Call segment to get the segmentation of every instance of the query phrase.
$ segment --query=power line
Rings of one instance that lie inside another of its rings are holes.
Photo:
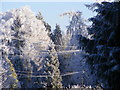
[[[23,74],[20,72],[23,72],[23,71],[15,72],[18,74],[16,75],[23,75],[28,77],[53,77],[50,75],[30,75],[28,76],[28,72],[26,71],[24,71],[25,72],[27,72]],[[62,76],[62,77],[71,75],[80,73],[82,72],[72,72],[68,73],[59,75]],[[7,72],[2,72],[4,73],[0,73],[0,75],[5,73]],[[55,75],[57,75],[56,73]],[[7,75],[6,74],[6,76],[7,76]]]
[[[75,50],[65,50],[53,52],[54,53],[59,53],[57,54],[66,53],[70,53],[79,52],[83,50],[77,49]],[[40,53],[49,53],[49,50],[41,50]],[[28,51],[28,53],[29,53],[29,52]]]
[[[79,49],[75,49],[77,50],[67,50],[57,51],[56,53],[69,52],[78,52],[82,50]],[[43,52],[49,52],[49,50],[44,50],[46,51],[40,51]]]
[[[50,75],[30,75],[28,76],[28,74],[19,74],[19,73],[16,75],[22,75],[29,77],[53,77]],[[70,72],[72,73],[68,73],[60,75],[61,77],[62,75],[62,77],[71,75],[80,73],[82,72]],[[57,75],[56,73],[55,75]]]

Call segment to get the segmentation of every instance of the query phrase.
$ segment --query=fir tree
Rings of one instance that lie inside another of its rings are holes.
[[[61,84],[62,79],[60,75],[59,64],[59,62],[57,54],[54,48],[54,47],[49,46],[48,53],[41,61],[42,65],[41,63],[41,69],[38,69],[38,73],[42,73],[40,74],[44,77],[38,78],[37,83],[38,81],[38,85],[36,85],[40,88],[55,89],[63,88],[62,87],[62,82]]]
[[[50,47],[49,48],[49,54],[46,58],[45,56],[45,60],[46,64],[45,62],[46,69],[45,67],[45,72],[47,75],[46,81],[47,85],[46,87],[48,88],[52,88],[57,89],[62,88],[62,82],[61,84],[62,79],[60,75],[59,67],[59,63],[57,55],[55,51],[56,50]]]
[[[45,22],[44,24],[46,28],[46,30],[48,33],[48,35],[52,41],[52,39],[53,35],[51,31],[51,26],[47,23]]]
[[[10,47],[12,50],[12,47],[10,46],[9,45],[11,41],[10,30],[11,30],[10,28],[7,32],[7,29],[4,29],[4,28],[4,24],[2,23],[0,23],[1,24],[3,25],[3,27],[1,27],[1,29],[2,35],[1,33],[2,38],[0,38],[0,53],[1,51],[0,56],[0,62],[1,66],[0,67],[1,71],[0,72],[1,72],[0,79],[2,80],[0,84],[2,85],[0,85],[1,87],[0,88],[20,88],[21,86],[17,77],[17,75],[14,67],[12,62],[10,61],[8,57],[10,52]],[[10,27],[8,23],[6,26]],[[8,32],[10,33],[7,33]]]
[[[11,52],[8,54],[8,56],[13,64],[15,68],[15,70],[19,72],[20,71],[26,71],[26,74],[29,75],[32,69],[31,68],[30,62],[29,59],[27,59],[23,58],[23,51],[22,50],[24,49],[25,43],[25,38],[23,36],[26,34],[25,31],[21,31],[20,29],[22,25],[20,21],[19,17],[15,17],[17,18],[15,19],[13,25],[11,27],[12,31],[14,31],[14,34],[12,34],[13,38],[12,37],[11,42],[8,43],[8,47],[9,45],[10,47]],[[24,79],[20,76],[17,78],[22,82],[21,86],[24,87],[28,87],[28,85],[26,84],[30,83],[27,81],[30,81],[30,78],[24,78]]]
[[[55,45],[56,45],[55,48],[56,50],[60,50],[61,49],[62,41],[62,35],[60,26],[57,24],[56,23],[55,29],[53,33],[53,35],[52,39]]]
[[[92,9],[98,13],[98,14],[94,17],[89,20],[93,22],[92,27],[91,27],[88,29],[90,34],[93,34],[93,39],[91,40],[85,39],[89,42],[86,46],[86,50],[91,54],[88,57],[88,61],[91,65],[91,67],[93,70],[92,74],[93,73],[96,74],[98,78],[98,82],[101,83],[102,86],[107,89],[112,89],[116,90],[120,87],[118,83],[120,83],[119,74],[120,76],[120,70],[119,72],[120,66],[119,58],[120,46],[120,31],[118,27],[119,27],[120,23],[120,2],[116,3],[116,2],[109,3],[107,2],[103,2],[100,4],[96,3],[91,6],[93,7],[89,9]],[[92,46],[92,48],[87,48],[90,46]],[[90,50],[87,50],[88,49]]]
[[[21,87],[24,88],[28,88],[35,87],[35,82],[40,80],[37,79],[39,78],[31,78],[31,75],[33,74],[33,75],[35,74],[39,71],[37,71],[39,68],[41,64],[40,60],[47,55],[40,52],[48,49],[48,45],[49,45],[52,43],[45,28],[44,23],[40,20],[36,19],[35,15],[33,13],[30,9],[26,7],[23,7],[19,9],[14,9],[3,14],[1,16],[5,18],[0,18],[0,23],[2,35],[1,33],[0,38],[0,48],[1,46],[0,50],[4,50],[1,52],[6,55],[13,65],[17,74],[21,74],[18,76],[18,80],[20,80]],[[35,64],[31,64],[32,61]],[[32,72],[31,74],[31,71],[34,71],[34,74]],[[36,67],[37,67],[37,69],[33,68]],[[4,58],[3,61],[5,62]],[[39,74],[41,74],[40,72]]]

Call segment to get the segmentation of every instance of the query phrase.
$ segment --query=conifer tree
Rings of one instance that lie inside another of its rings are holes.
[[[25,31],[21,31],[20,29],[22,24],[21,23],[19,17],[16,17],[16,21],[15,19],[14,22],[12,26],[11,27],[11,28],[14,32],[13,36],[12,34],[13,37],[11,41],[12,42],[9,42],[10,47],[15,48],[13,49],[14,55],[11,55],[11,53],[8,55],[10,59],[14,65],[14,66],[17,72],[18,71],[26,71],[26,74],[29,76],[32,69],[31,66],[29,59],[30,58],[27,59],[23,58],[23,50],[25,46],[25,40],[24,35],[27,33]],[[19,79],[22,83],[22,85],[21,83],[22,87],[28,87],[28,83],[30,83],[30,78],[25,77],[27,78],[25,79],[24,79],[20,76],[19,75]]]
[[[33,75],[35,74],[39,71],[36,70],[39,69],[39,68],[41,64],[40,60],[46,56],[46,54],[42,54],[41,51],[43,50],[47,50],[48,48],[48,44],[49,46],[52,42],[49,37],[47,33],[46,29],[43,22],[41,20],[37,20],[33,12],[27,7],[23,7],[19,9],[14,9],[9,11],[2,14],[1,15],[0,21],[1,30],[2,34],[0,34],[0,48],[1,46],[0,50],[4,50],[6,52],[3,52],[8,58],[10,60],[14,67],[18,75],[18,79],[20,82],[22,88],[29,88],[36,87],[35,84],[35,82],[39,79],[37,78],[31,78],[32,73]],[[31,70],[33,72],[34,70],[34,74],[32,72],[31,74]],[[37,67],[37,69],[33,68],[36,67]],[[4,62],[6,61],[4,60],[3,60]],[[33,62],[32,64],[30,63]],[[40,72],[39,74],[41,74]]]
[[[40,68],[36,68],[38,73],[35,74],[41,74],[41,77],[35,79],[38,79],[36,80],[37,84],[36,82],[36,87],[43,88],[53,89],[57,89],[62,88],[62,82],[61,84],[62,79],[60,75],[59,64],[59,62],[57,54],[53,46],[51,47],[50,45],[46,56],[44,57],[40,60],[41,62],[40,66],[38,67]]]
[[[0,35],[3,37],[0,37],[0,65],[1,63],[0,68],[0,82],[1,80],[0,84],[0,88],[20,88],[21,86],[19,81],[14,67],[12,62],[10,62],[12,61],[8,59],[9,54],[10,50],[9,52],[10,48],[8,46],[11,40],[11,39],[8,33],[7,34],[5,29],[4,28],[4,24],[2,28],[1,26],[1,30],[2,34]],[[5,25],[8,26],[9,28],[9,25]],[[2,24],[1,22],[0,25]],[[8,31],[9,33],[9,30]]]
[[[119,28],[120,22],[120,2],[110,2],[112,3],[105,2],[100,3],[102,4],[95,3],[92,5],[92,9],[90,6],[89,8],[97,12],[97,15],[94,17],[90,19],[93,23],[91,27],[88,29],[90,34],[93,34],[93,39],[91,40],[86,39],[89,43],[85,46],[87,47],[91,47],[92,45],[92,48],[86,48],[86,50],[89,49],[88,51],[90,54],[88,57],[88,61],[91,65],[91,67],[93,71],[92,73],[96,74],[98,78],[98,82],[106,89],[112,89],[116,90],[120,87],[118,83],[120,83],[119,74],[120,76],[120,70],[119,72],[120,66],[119,58],[120,52],[119,54],[120,50],[120,32]]]
[[[49,47],[48,51],[49,49],[49,53],[48,56],[45,57],[45,63],[46,61],[45,65],[46,69],[45,67],[45,72],[47,75],[46,81],[47,85],[46,87],[48,88],[52,88],[57,89],[62,88],[62,82],[61,84],[62,79],[60,75],[59,65],[59,61],[57,55],[57,54],[54,48]]]
[[[15,70],[12,63],[11,62],[6,56],[7,55],[4,55],[0,58],[2,58],[0,62],[1,66],[0,64],[0,82],[1,80],[0,84],[0,88],[11,88],[9,89],[14,88],[20,88],[21,86],[19,81]]]
[[[45,28],[46,26],[46,31],[48,32],[48,36],[50,37],[51,41],[53,36],[51,29],[51,27],[48,23],[44,22]]]
[[[55,29],[53,33],[53,35],[52,39],[55,45],[56,45],[55,49],[58,50],[62,49],[61,48],[60,44],[61,46],[63,44],[62,39],[62,35],[60,25],[56,24]]]

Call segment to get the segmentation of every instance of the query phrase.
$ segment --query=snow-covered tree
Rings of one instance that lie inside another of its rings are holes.
[[[20,88],[21,87],[17,77],[17,75],[14,68],[12,63],[11,62],[6,56],[3,50],[1,48],[0,61],[0,89],[3,88]]]
[[[38,62],[33,62],[32,60],[32,66],[34,63],[33,75],[38,75],[38,78],[34,78],[33,82],[35,82],[33,87],[36,88],[36,87],[39,88],[44,88],[53,89],[62,88],[62,82],[61,84],[62,79],[60,75],[59,67],[59,63],[57,54],[54,48],[53,49],[54,45],[54,43],[52,47],[52,45],[48,47],[50,48],[46,51],[47,54],[43,57],[40,59],[41,58],[37,58],[41,60],[35,60]]]
[[[9,16],[5,18],[6,17],[2,17],[3,14],[4,16],[3,12],[1,15],[0,22],[0,27],[1,25],[0,32],[0,61],[1,67],[0,65],[1,72],[0,70],[1,74],[0,76],[1,80],[1,88],[16,88],[20,87],[20,85],[18,86],[19,81],[18,81],[16,73],[14,67],[12,63],[8,58],[9,50],[8,44],[11,40],[12,36],[9,34],[11,33],[10,30],[10,26],[12,23],[12,19],[8,21],[7,20],[9,18]],[[8,22],[6,23],[5,23],[6,21]],[[8,14],[10,13],[5,13]]]
[[[71,12],[70,16],[71,14],[72,16],[69,26],[67,26],[67,34],[70,38],[70,40],[69,45],[74,47],[70,47],[71,49],[75,49],[80,48],[82,44],[81,39],[82,38],[86,37],[87,38],[91,38],[89,34],[88,35],[87,26],[85,23],[85,21],[82,17],[82,13],[78,11],[76,12]]]
[[[89,68],[89,66],[86,62],[85,56],[87,55],[87,54],[84,49],[83,49],[79,47],[83,47],[82,44],[83,40],[82,42],[81,38],[87,38],[88,40],[88,38],[92,39],[89,36],[87,29],[87,25],[85,24],[84,20],[81,16],[81,12],[67,12],[69,13],[65,13],[66,16],[66,14],[71,15],[71,20],[69,26],[67,26],[67,34],[69,38],[68,40],[70,40],[67,46],[66,50],[68,50],[68,52],[65,52],[61,54],[60,60],[61,66],[60,65],[61,73],[71,73],[69,76],[69,74],[65,77],[63,77],[63,83],[65,86],[72,85],[70,86],[78,84],[79,85],[90,85],[94,86],[96,83],[96,79],[95,77],[91,75]]]
[[[79,12],[72,12],[71,15],[73,13],[72,17],[70,21],[70,25],[68,26],[67,27],[67,34],[72,34],[72,35],[76,33],[74,32],[81,33],[82,31],[82,28],[85,28],[86,25],[85,24],[82,17],[81,16],[81,12],[77,11]],[[79,30],[80,28],[81,30]],[[84,34],[84,36],[85,36],[85,35]]]
[[[54,43],[56,46],[55,48],[56,50],[60,50],[62,43],[62,35],[60,25],[56,24],[55,29],[53,33],[52,39]]]
[[[45,21],[41,13],[42,12],[39,12],[36,17],[38,20],[42,20],[46,29],[47,33],[48,31],[48,36],[52,39],[53,34],[52,34],[51,30],[51,26],[46,22]]]
[[[45,69],[44,73],[48,76],[46,77],[44,82],[46,83],[46,86],[44,87],[57,89],[62,88],[62,82],[61,84],[62,79],[60,75],[59,66],[59,64],[57,54],[54,48],[53,50],[50,46],[49,48],[48,51],[49,49],[49,54],[46,56],[44,60],[45,64],[44,67]]]
[[[119,28],[120,22],[120,2],[110,2],[112,3],[105,2],[100,3],[102,4],[95,3],[91,6],[93,7],[92,9],[97,12],[97,15],[94,17],[89,19],[93,22],[91,27],[88,29],[90,34],[93,34],[93,39],[91,40],[85,39],[89,42],[86,46],[86,50],[91,54],[88,57],[88,61],[91,65],[92,73],[96,74],[98,78],[98,82],[102,85],[101,86],[107,89],[109,88],[112,89],[116,90],[119,88],[120,88],[119,84],[120,82],[119,76],[120,74],[120,65],[119,61],[120,49],[120,32]],[[92,48],[87,48],[90,47]]]
[[[48,35],[52,41],[52,39],[53,35],[51,30],[51,26],[47,23],[45,22],[44,24],[46,28],[46,31],[48,31]]]
[[[40,89],[39,77],[32,77],[32,75],[36,74],[42,65],[41,64],[41,60],[43,61],[47,54],[43,52],[46,51],[50,48],[49,47],[54,43],[50,40],[50,38],[42,20],[38,20],[32,11],[27,7],[23,7],[19,9],[14,9],[7,12],[1,14],[0,23],[1,28],[0,31],[0,44],[3,49],[0,50],[4,50],[5,55],[9,58],[13,65],[15,69],[15,73],[16,71],[18,75],[18,80],[20,81],[21,87],[26,88],[30,88],[35,87],[35,83],[35,82],[39,82],[38,83],[36,87],[39,87]],[[53,48],[55,47],[50,47]],[[40,72],[39,74],[41,74]],[[44,63],[43,64],[44,66]]]

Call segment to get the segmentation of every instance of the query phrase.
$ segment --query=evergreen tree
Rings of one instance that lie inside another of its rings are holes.
[[[43,22],[47,32],[48,32],[48,36],[52,39],[52,37],[51,26],[46,22],[45,21],[41,13],[42,12],[39,12],[36,17],[37,19],[42,21]]]
[[[1,58],[2,58],[0,61],[0,65],[1,63],[0,68],[0,88],[11,88],[9,89],[14,88],[20,88],[21,86],[18,80],[17,75],[12,63],[11,62],[4,54]]]
[[[10,34],[11,29],[5,29],[4,26],[5,20],[1,20],[0,18],[0,21],[2,21],[0,24],[2,26],[0,31],[3,33],[1,33],[0,42],[0,65],[1,63],[0,68],[0,82],[1,80],[0,84],[0,88],[20,88],[20,86],[21,86],[17,77],[17,75],[14,67],[12,62],[10,61],[8,57],[9,57],[9,53],[10,53],[12,48],[9,46],[9,45],[11,41],[12,36]],[[9,20],[8,22],[9,24],[6,24],[6,27],[10,27],[10,24],[11,24]],[[12,35],[14,33],[13,31]]]
[[[13,36],[12,34],[13,38],[10,40],[12,41],[7,44],[9,45],[11,49],[10,48],[11,52],[8,54],[10,55],[8,55],[14,66],[16,71],[24,71],[25,72],[26,70],[26,74],[29,75],[32,69],[31,66],[29,59],[27,59],[23,58],[23,51],[22,50],[24,49],[25,43],[25,38],[23,36],[26,34],[25,31],[21,31],[20,29],[22,24],[21,23],[19,17],[15,17],[17,18],[14,20],[13,26],[12,24],[11,28],[14,32]],[[20,75],[19,77],[18,77],[21,82],[22,82],[21,86],[24,87],[28,87],[28,83],[30,83],[30,78],[27,78],[27,77],[23,79]],[[15,53],[13,55],[10,53]]]
[[[92,73],[96,74],[98,78],[98,82],[101,83],[102,86],[107,89],[112,89],[116,90],[119,88],[120,88],[119,84],[120,82],[119,76],[120,74],[120,61],[119,63],[120,57],[119,59],[120,51],[120,32],[119,28],[120,24],[120,2],[116,3],[116,2],[107,3],[109,2],[102,2],[101,4],[95,3],[92,6],[92,8],[90,7],[88,8],[92,9],[97,12],[98,14],[94,17],[89,20],[93,22],[91,27],[88,29],[90,34],[93,34],[93,38],[92,40],[84,39],[89,42],[88,43],[86,46],[86,52],[87,50],[90,54],[88,57],[88,61],[91,65],[91,67],[93,71]],[[89,48],[90,47],[92,48]]]
[[[48,35],[52,41],[52,39],[53,35],[51,31],[51,27],[48,23],[44,22],[44,25],[46,28],[47,33],[48,31]]]
[[[7,57],[7,54],[6,49],[7,49],[4,45],[0,47],[0,52],[1,50],[0,57],[0,88],[20,88],[20,85],[18,80],[17,75],[14,68],[12,63],[11,62]],[[4,42],[4,41],[5,40],[1,41]]]
[[[60,75],[59,67],[59,63],[56,51],[54,50],[56,49],[54,49],[50,47],[49,47],[48,51],[49,49],[49,53],[47,57],[46,55],[44,62],[45,60],[45,65],[44,66],[45,72],[44,72],[47,76],[45,80],[46,84],[46,86],[44,87],[48,88],[52,88],[57,89],[62,88],[62,82],[61,84],[62,79]]]
[[[56,50],[60,50],[61,48],[60,44],[61,46],[62,44],[62,35],[60,25],[56,24],[55,29],[53,33],[53,35],[52,39],[55,45],[56,45],[55,48]]]
[[[84,42],[80,39],[85,38],[87,38],[88,40],[89,36],[87,29],[87,25],[86,25],[84,20],[81,15],[82,15],[82,13],[78,11],[76,12],[68,12],[69,15],[71,15],[71,20],[69,26],[67,26],[67,35],[70,36],[70,41],[69,39],[68,47],[66,48],[68,51],[68,53],[64,53],[62,54],[64,55],[60,54],[61,55],[60,59],[61,65],[60,64],[61,72],[64,73],[77,72],[75,71],[79,72],[79,74],[71,75],[69,75],[65,77],[63,77],[63,83],[65,86],[78,84],[79,85],[89,85],[94,86],[96,83],[96,78],[93,76],[92,76],[88,67],[88,64],[86,64],[86,59],[85,57],[87,54],[84,49],[80,48],[81,46],[82,48],[82,42]],[[77,52],[75,51],[80,50]],[[70,62],[75,62],[73,63]],[[85,76],[87,75],[88,77]],[[65,14],[67,14],[66,12]]]
[[[40,69],[41,65],[41,59],[45,57],[47,55],[41,52],[48,49],[48,45],[51,45],[52,41],[51,41],[45,28],[44,23],[40,20],[36,19],[33,12],[28,8],[27,7],[23,7],[19,9],[14,9],[4,13],[1,16],[0,21],[1,30],[0,33],[3,33],[1,34],[0,35],[0,48],[1,46],[0,50],[4,53],[3,56],[6,55],[13,65],[18,75],[18,79],[20,82],[22,88],[26,88],[39,87],[39,85],[37,84],[38,86],[35,86],[35,82],[36,84],[37,80],[40,85],[38,78],[37,77],[33,78],[35,77],[30,77],[38,72],[37,70]],[[4,63],[5,61],[6,63],[5,59],[2,59]],[[41,74],[40,72],[39,74]],[[35,67],[37,68],[34,68]],[[32,73],[33,72],[35,73]]]

